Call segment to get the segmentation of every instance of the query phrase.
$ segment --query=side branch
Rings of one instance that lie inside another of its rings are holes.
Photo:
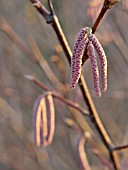
[[[46,95],[49,93],[51,93],[53,97],[56,97],[54,98],[58,99],[69,106],[79,111],[85,116],[90,116],[89,112],[81,107],[78,103],[73,102],[65,98],[55,91],[50,89],[46,86],[40,81],[38,79],[31,75],[25,75],[25,78],[33,82],[37,85],[41,87],[41,88],[47,92]]]

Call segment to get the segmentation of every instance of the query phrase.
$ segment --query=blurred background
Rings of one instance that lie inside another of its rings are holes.
[[[25,79],[25,75],[29,74],[33,75],[41,81],[51,89],[57,89],[61,94],[74,101],[79,103],[83,107],[87,109],[78,86],[74,91],[69,91],[70,73],[70,68],[67,60],[54,31],[50,25],[46,24],[46,21],[36,11],[29,1],[13,0],[1,0],[0,3],[0,170],[80,170],[80,167],[76,152],[76,144],[78,133],[64,124],[63,119],[67,117],[74,119],[70,112],[65,105],[59,101],[55,100],[56,116],[56,127],[54,139],[51,145],[46,148],[41,147],[37,148],[33,143],[32,124],[32,115],[34,102],[38,95],[44,92],[41,88]],[[93,87],[92,77],[89,60],[84,64],[83,73],[98,113],[107,131],[115,145],[119,145],[128,143],[128,69],[128,0],[123,0],[109,10],[102,21],[95,34],[103,46],[107,56],[108,62],[108,90],[99,99],[95,94]],[[81,28],[87,26],[91,27],[97,17],[103,2],[102,0],[81,0],[77,1],[71,0],[53,0],[53,5],[57,16],[71,48],[72,49],[78,33]],[[110,159],[107,151],[94,127],[89,119],[84,118],[87,129],[93,132],[93,138],[100,152],[106,159]],[[92,170],[104,169],[108,169],[99,159],[88,143],[85,146],[87,152],[88,160]],[[48,65],[43,66],[43,70],[39,65],[33,54],[33,49],[40,49],[43,60],[47,61]],[[119,152],[120,159],[122,164],[122,170],[127,168],[128,155],[127,150]],[[58,79],[54,82],[47,76],[50,75],[49,66]],[[66,90],[64,91],[57,86],[56,81],[60,83]],[[48,8],[46,0],[40,1]]]

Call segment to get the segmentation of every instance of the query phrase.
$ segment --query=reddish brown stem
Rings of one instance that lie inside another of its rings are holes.
[[[106,12],[109,8],[107,4],[109,2],[105,1],[104,2],[104,3],[100,12],[97,19],[96,20],[92,28],[92,33],[94,34],[96,30],[102,19]]]
[[[52,90],[43,84],[43,83],[33,76],[29,75],[24,76],[29,80],[33,82],[39,86],[44,90],[48,92],[49,94],[49,91],[52,95],[54,97],[58,99],[69,106],[74,108],[81,112],[82,114],[86,116],[86,115],[89,116],[90,115],[89,112],[81,107],[80,106],[79,104],[71,101],[67,99],[66,99],[58,93],[57,92]]]

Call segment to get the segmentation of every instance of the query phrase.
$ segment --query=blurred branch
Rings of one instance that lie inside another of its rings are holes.
[[[17,35],[13,30],[8,24],[2,16],[0,16],[0,29],[6,33],[7,35],[12,41],[25,55],[38,63],[47,76],[49,80],[50,80],[53,85],[54,86],[60,90],[63,90],[64,91],[66,87],[64,87],[62,83],[61,84],[59,80],[58,80],[56,76],[53,72],[45,59],[42,55],[33,38],[31,37],[29,37],[29,43],[31,47],[32,51],[32,53],[29,49],[24,43]]]
[[[97,155],[99,159],[100,159],[103,164],[111,170],[112,168],[112,166],[110,162],[102,155],[101,154],[97,148],[97,147],[94,140],[93,139],[90,133],[88,132],[86,132],[85,135],[87,139],[87,140],[93,149],[95,155]]]
[[[4,18],[0,15],[0,28],[3,32],[7,34],[7,35],[18,48],[27,56],[28,56],[33,60],[34,60],[34,56],[33,55],[29,49],[22,41],[13,30],[7,23]]]
[[[50,89],[41,82],[36,78],[34,76],[30,75],[25,75],[25,78],[33,82],[39,86],[44,90],[48,92],[48,93],[51,92],[52,96],[58,99],[62,102],[66,104],[71,107],[72,107],[79,111],[84,115],[90,116],[88,115],[90,115],[88,111],[84,109],[77,103],[71,101],[67,99],[66,99],[63,97],[58,93],[57,92]]]
[[[48,78],[51,82],[56,88],[57,89],[64,91],[65,91],[65,90],[66,86],[65,88],[61,82],[60,84],[60,82],[57,78],[56,76],[51,69],[51,68],[41,53],[37,45],[32,36],[29,36],[29,44],[34,55],[36,60],[43,71],[44,71]]]
[[[58,70],[60,77],[60,82],[62,83],[67,87],[68,84],[66,82],[66,69],[64,63],[62,59],[62,50],[63,50],[61,46],[62,45],[56,45],[55,48],[55,55],[54,53],[51,57],[51,60],[56,66]],[[69,86],[68,89],[69,91]]]
[[[102,155],[101,154],[97,147],[97,145],[93,139],[91,133],[88,131],[86,131],[86,132],[81,129],[81,127],[76,124],[73,120],[69,118],[65,118],[64,121],[67,125],[71,127],[79,133],[85,137],[83,138],[86,138],[88,142],[91,146],[94,152],[94,153],[107,168],[108,166],[108,169],[112,170],[112,166],[110,162]]]
[[[118,156],[116,152],[112,152],[110,148],[111,148],[112,142],[101,121],[95,107],[88,89],[85,81],[83,76],[82,74],[80,78],[79,85],[80,87],[84,98],[89,108],[90,114],[92,115],[94,124],[102,138],[103,141],[108,150],[109,150],[110,156],[113,162],[114,166],[116,170],[119,170],[119,163]],[[37,0],[29,0],[33,3],[40,4],[36,6],[35,6],[37,10],[45,19],[47,23],[51,24],[56,33],[57,36],[59,41],[63,48],[69,62],[70,63],[71,63],[70,58],[71,60],[72,53],[65,36],[59,22],[57,17],[56,15],[51,13],[46,16],[44,16],[45,9],[43,5]],[[93,28],[93,33],[95,32],[100,22],[107,10],[108,9],[110,9],[115,3],[114,4],[112,0],[105,0],[103,5],[104,9],[102,8],[97,20],[92,28]]]

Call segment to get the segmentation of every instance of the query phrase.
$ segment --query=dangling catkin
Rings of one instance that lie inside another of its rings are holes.
[[[102,89],[104,92],[107,90],[107,59],[104,51],[100,43],[94,34],[90,34],[88,37],[89,39],[92,43],[99,57],[101,69],[101,75]]]
[[[99,74],[97,62],[95,54],[95,51],[91,41],[89,41],[87,45],[87,53],[89,57],[91,65],[93,78],[93,82],[95,91],[98,96],[101,97],[101,93],[99,85]]]
[[[81,29],[80,34],[79,32],[78,37],[74,46],[73,53],[71,60],[71,75],[70,88],[74,88],[75,86],[78,82],[81,72],[82,57],[85,47],[87,39],[85,38],[86,34],[86,33],[85,29]]]

